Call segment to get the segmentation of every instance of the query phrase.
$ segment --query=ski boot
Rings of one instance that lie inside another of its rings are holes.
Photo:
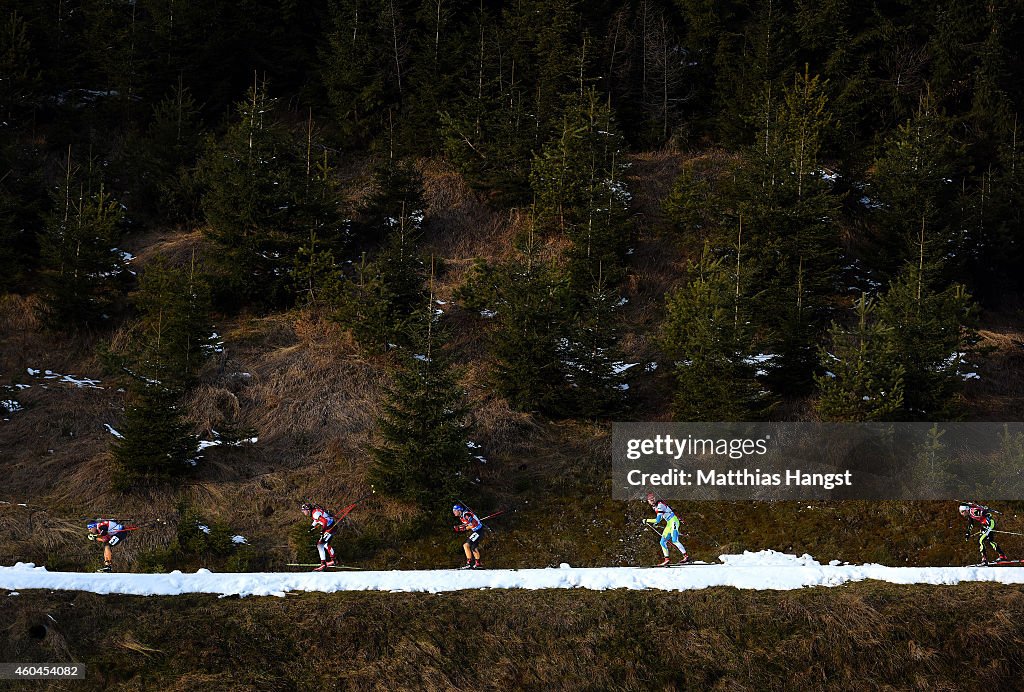
[[[660,567],[664,567],[668,566],[670,562],[670,558],[666,555],[661,562],[654,566]]]
[[[683,553],[682,557],[679,560],[676,564],[683,565],[692,562],[691,556],[687,553]]]
[[[484,569],[483,565],[481,560],[475,560],[475,561],[473,565],[473,569]]]
[[[328,565],[327,561],[323,560],[322,560],[320,565],[312,570],[319,572],[325,570]]]
[[[472,560],[468,560],[465,566],[459,568],[457,569],[464,570],[474,569],[474,564]]]
[[[998,556],[997,561],[1000,562],[1007,562],[1010,560],[1009,559],[1005,554],[1001,553]]]
[[[336,560],[332,558],[333,559],[328,560],[325,565],[327,567],[331,567],[336,565]]]
[[[103,573],[108,573],[112,572],[112,564],[108,562],[106,562],[103,567],[102,567],[96,571],[98,572]]]

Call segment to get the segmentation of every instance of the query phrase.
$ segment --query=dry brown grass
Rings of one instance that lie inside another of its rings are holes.
[[[163,257],[171,266],[188,267],[195,258],[199,261],[213,249],[201,228],[187,230],[179,229],[152,231],[130,237],[125,244],[125,249],[136,256],[131,266],[137,271],[143,268],[157,257]]]
[[[3,332],[5,338],[9,338],[12,334],[38,331],[42,326],[39,317],[39,309],[42,301],[35,295],[25,296],[14,294],[1,294],[0,299],[0,324],[5,325]]]
[[[1016,325],[1001,323],[999,316],[993,316],[988,324],[989,328],[979,330],[980,341],[979,346],[987,352],[981,357],[969,355],[967,360],[980,366],[976,369],[982,379],[966,381],[964,390],[966,406],[973,412],[971,418],[975,420],[1014,421],[1024,419],[1024,335]]]
[[[457,265],[476,258],[492,259],[504,253],[511,244],[511,234],[518,228],[519,214],[490,208],[479,194],[470,189],[458,173],[447,163],[438,159],[421,160],[420,169],[423,176],[427,214],[424,224],[428,251],[445,258],[447,262]]]
[[[506,689],[927,690],[1017,689],[1024,664],[1024,592],[1009,586],[908,587],[868,582],[840,588],[773,592],[747,592],[723,588],[686,592],[493,591],[440,594],[309,594],[287,598],[218,599],[204,594],[169,598],[138,598],[87,594],[24,592],[17,598],[0,598],[0,618],[8,624],[6,637],[0,639],[0,657],[9,661],[85,662],[90,677],[74,689],[149,689],[342,687],[357,690],[402,689]]]

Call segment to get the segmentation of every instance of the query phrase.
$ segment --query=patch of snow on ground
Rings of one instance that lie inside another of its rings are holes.
[[[771,363],[772,360],[776,358],[776,354],[756,354],[758,355],[749,356],[743,359],[744,364],[758,366],[763,364],[766,367],[756,367],[755,372],[755,376],[766,376],[768,373],[767,368]]]
[[[194,593],[247,596],[266,595],[283,596],[290,592],[386,591],[434,593],[473,589],[557,589],[584,588],[594,590],[616,589],[681,591],[723,586],[759,590],[790,590],[815,586],[830,587],[871,579],[890,583],[944,585],[972,582],[1024,584],[1024,570],[1004,567],[891,567],[875,564],[853,565],[821,564],[809,555],[798,556],[769,551],[721,556],[722,564],[698,564],[679,568],[663,569],[628,567],[572,568],[565,564],[557,568],[506,570],[479,570],[356,571],[344,573],[215,573],[202,569],[195,573],[143,574],[119,573],[106,574],[52,572],[32,564],[19,563],[11,567],[0,567],[0,589],[13,590],[36,589],[87,591],[102,594],[171,595]]]
[[[48,369],[41,371],[37,369],[27,368],[27,372],[30,376],[37,377],[42,373],[43,379],[50,380],[56,380],[60,383],[70,384],[80,388],[87,388],[104,389],[100,385],[100,381],[88,378],[81,378],[71,375],[63,375]]]

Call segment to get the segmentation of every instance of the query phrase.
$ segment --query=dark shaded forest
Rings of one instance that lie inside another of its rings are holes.
[[[834,421],[951,419],[976,415],[961,398],[981,314],[1018,315],[1024,173],[1017,117],[1024,97],[1024,13],[1015,2],[913,2],[643,0],[635,2],[388,0],[184,2],[177,0],[5,2],[0,23],[0,290],[33,297],[39,318],[54,334],[96,336],[99,359],[129,390],[122,435],[112,446],[122,488],[182,474],[196,448],[194,429],[182,409],[216,351],[213,319],[305,309],[347,331],[366,357],[387,357],[393,380],[381,412],[370,480],[409,500],[459,491],[472,410],[456,365],[468,356],[452,343],[468,331],[481,333],[486,386],[513,410],[558,419],[608,420],[655,414],[682,420],[736,420],[796,415]],[[436,309],[435,284],[449,268],[423,244],[425,226],[424,161],[449,165],[488,209],[523,219],[507,247],[461,272],[453,294],[464,314],[454,322]],[[638,402],[623,381],[623,332],[638,332],[621,314],[637,270],[633,254],[639,237],[655,237],[681,251],[687,263],[640,329],[664,367],[664,407]],[[636,207],[635,155],[653,150],[680,154],[654,222]],[[141,270],[119,247],[154,230],[202,233],[202,250],[184,258],[157,257]]]

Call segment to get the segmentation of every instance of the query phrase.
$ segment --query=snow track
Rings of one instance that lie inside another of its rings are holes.
[[[20,563],[12,567],[0,567],[0,588],[12,591],[31,589],[87,591],[100,594],[177,595],[188,593],[207,593],[225,596],[283,596],[291,592],[380,591],[434,593],[474,589],[558,589],[581,588],[596,590],[618,589],[682,591],[721,586],[760,590],[787,590],[816,586],[833,587],[856,581],[875,580],[899,584],[949,585],[967,582],[988,582],[1024,585],[1024,567],[891,567],[874,564],[859,565],[821,564],[808,555],[800,557],[769,551],[763,552],[721,556],[722,564],[694,565],[673,569],[622,567],[461,571],[453,570],[256,573],[213,573],[205,569],[194,573],[146,574],[118,573],[106,574],[50,572],[43,567]]]

